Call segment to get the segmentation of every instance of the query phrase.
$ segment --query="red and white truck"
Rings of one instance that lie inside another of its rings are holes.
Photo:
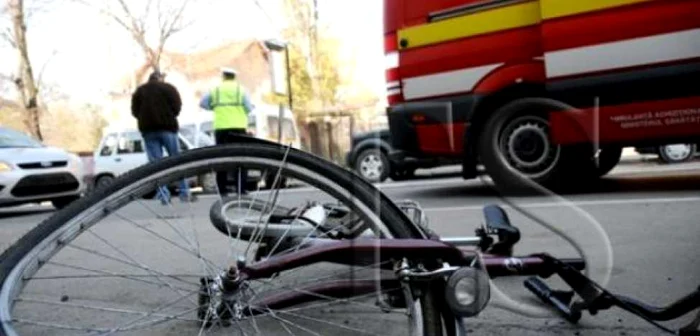
[[[618,164],[622,147],[699,141],[700,137],[700,0],[384,0],[386,73],[389,107],[387,111],[395,156],[408,155],[415,157],[442,156],[462,159],[464,178],[477,177],[476,165],[480,162],[498,185],[518,186],[518,174],[542,184],[555,184],[572,180],[582,181],[604,175]]]

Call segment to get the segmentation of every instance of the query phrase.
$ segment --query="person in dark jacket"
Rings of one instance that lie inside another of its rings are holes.
[[[178,91],[174,86],[164,81],[164,75],[157,71],[150,75],[148,82],[140,86],[135,92],[132,97],[131,110],[138,123],[138,128],[144,140],[147,155],[150,162],[156,161],[164,156],[164,148],[170,157],[180,152],[178,133],[179,125],[177,118],[181,110],[182,102]],[[195,201],[195,197],[191,196],[186,179],[180,182],[180,199],[184,202]],[[163,204],[169,204],[171,196],[169,190],[161,185],[158,189],[157,195]]]

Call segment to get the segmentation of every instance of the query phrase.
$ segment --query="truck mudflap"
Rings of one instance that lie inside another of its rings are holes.
[[[392,106],[387,110],[389,127],[391,135],[390,139],[397,156],[428,157],[432,156],[451,157],[462,157],[464,149],[465,133],[475,101],[474,96],[464,96],[459,98],[443,101],[418,102],[408,103]]]

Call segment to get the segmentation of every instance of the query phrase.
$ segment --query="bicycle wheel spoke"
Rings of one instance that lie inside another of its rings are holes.
[[[278,312],[284,315],[294,316],[295,317],[305,319],[312,321],[321,323],[333,326],[338,328],[355,332],[359,332],[364,334],[382,336],[379,334],[371,333],[358,329],[342,325],[342,324],[332,322],[306,316],[300,315],[295,313],[279,311]]]
[[[133,225],[147,232],[156,237],[161,239],[178,248],[199,259],[208,264],[212,268],[216,269],[215,264],[209,260],[205,258],[199,253],[197,251],[193,251],[161,235],[154,231],[149,229],[143,225],[139,224],[132,220],[120,215],[116,215]]]
[[[25,280],[30,280],[34,281],[39,280],[48,280],[71,279],[88,279],[93,278],[97,279],[108,278],[114,278],[123,276],[127,276],[137,278],[149,278],[158,277],[158,275],[146,274],[121,274],[118,276],[113,275],[93,274],[81,274],[77,275],[71,275],[49,276],[41,276],[37,277],[25,278]],[[195,285],[195,283],[186,281],[178,278],[199,278],[202,276],[200,275],[168,274],[162,274],[165,276],[175,279],[181,280],[181,282],[188,284]]]
[[[107,334],[100,334],[100,336],[104,336],[113,334],[117,332],[124,331],[124,329],[134,325],[139,322],[144,320],[150,317],[160,313],[166,309],[180,302],[186,298],[194,294],[199,293],[199,289],[165,303],[147,313],[147,314],[133,320],[127,322],[118,327],[107,330]],[[182,314],[176,317],[185,315],[185,314],[194,311],[189,309],[187,312]],[[194,310],[199,309],[197,306]]]
[[[189,314],[197,310],[198,306],[178,313],[177,314],[167,315],[158,319],[135,324],[120,328],[116,329],[109,330],[106,334],[100,334],[100,336],[108,336],[116,333],[137,330],[147,327],[152,326],[173,320],[177,320],[182,316]]]
[[[308,333],[313,334],[311,335],[321,336],[320,334],[309,329],[299,325],[286,319],[280,317],[271,310],[267,310],[271,312],[269,316],[278,321],[288,324]]]
[[[75,327],[67,325],[53,323],[36,321],[32,320],[22,319],[13,319],[12,322],[15,323],[31,325],[56,329],[89,332],[104,332],[109,331],[106,329],[93,328],[83,327]]]
[[[160,287],[163,285],[161,282],[156,282],[128,276],[107,271],[99,270],[92,269],[84,267],[72,265],[62,263],[53,261],[47,261],[46,264],[51,265],[73,269],[104,274],[119,278],[122,278],[135,281],[140,282],[151,284]],[[177,288],[184,291],[188,291],[190,289],[182,288]]]
[[[135,262],[131,257],[132,261],[127,261],[122,259],[107,255],[103,253],[86,248],[74,245],[75,244],[68,244],[65,246],[75,249],[102,257],[109,260],[115,261],[119,263],[143,270],[149,273],[158,280],[161,277],[165,277],[169,278],[191,285],[196,285],[196,283],[188,282],[177,278],[171,277],[167,275],[153,269],[147,265]]]
[[[146,311],[140,311],[128,309],[118,308],[112,308],[88,305],[83,304],[79,304],[68,302],[60,302],[56,301],[46,300],[31,298],[19,298],[16,302],[34,303],[51,305],[55,306],[59,306],[79,308],[89,310],[94,310],[99,311],[116,313],[134,315],[140,315],[144,316],[150,313]],[[178,318],[179,320],[186,321],[192,321],[197,322],[198,320],[194,319]],[[171,315],[159,314],[154,314],[151,316],[162,317],[166,317]]]
[[[181,231],[174,227],[167,219],[163,217],[151,207],[144,202],[138,199],[137,203],[139,204],[161,221],[165,223],[167,225],[191,247],[194,248],[193,243],[188,240]],[[170,209],[172,210],[174,209],[172,205],[173,204],[169,205]]]
[[[269,202],[272,197],[272,207],[269,212],[271,215],[277,207],[277,201],[279,194],[280,189],[278,185],[268,197],[268,202],[266,202],[265,206],[261,212],[260,218],[258,222],[260,223],[268,208]],[[286,164],[288,155],[290,150],[290,146],[287,146],[283,159],[279,166],[275,182],[278,180],[280,175]],[[257,227],[255,231],[254,229],[253,239],[251,239],[246,249],[245,254],[247,256],[250,248],[254,242],[259,243],[256,235],[258,232]],[[265,223],[264,227],[260,233],[260,241],[262,240],[269,224],[270,218],[269,215]]]
[[[350,299],[341,299],[326,295],[312,292],[307,290],[296,288],[286,285],[279,285],[279,288],[283,288],[288,290],[302,294],[308,295],[313,297],[326,300],[330,300],[338,302],[355,304],[360,306],[369,307],[376,309],[376,307],[372,305],[357,303],[359,302],[354,302]],[[265,282],[265,280],[258,279],[257,282]]]

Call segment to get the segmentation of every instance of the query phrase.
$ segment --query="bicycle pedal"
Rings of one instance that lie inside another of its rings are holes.
[[[524,286],[544,302],[554,308],[568,321],[573,324],[576,324],[582,316],[580,309],[572,309],[570,305],[574,292],[566,291],[552,290],[549,286],[539,279],[534,277],[531,277],[524,282]]]

